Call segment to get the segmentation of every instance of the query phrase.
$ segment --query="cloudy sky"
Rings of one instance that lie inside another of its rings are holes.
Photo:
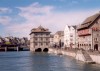
[[[100,0],[0,0],[0,36],[2,36],[4,37],[9,35],[14,36],[21,37],[26,36],[24,37],[29,37],[30,30],[35,27],[39,27],[37,26],[41,25],[46,28],[49,28],[50,31],[54,33],[57,31],[62,30],[64,30],[65,25],[77,25],[82,23],[87,17],[99,12],[100,10]]]

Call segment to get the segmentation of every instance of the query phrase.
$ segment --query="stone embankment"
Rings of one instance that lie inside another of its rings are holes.
[[[94,62],[99,63],[100,65],[100,52],[98,51],[93,51],[89,52],[88,50],[88,53]]]
[[[62,49],[54,48],[49,48],[49,52],[47,53],[51,53],[59,55],[67,55],[73,57],[77,56],[76,55],[76,50],[72,50],[68,49],[70,50],[66,49]]]
[[[78,50],[80,49],[63,49],[53,48],[49,48],[49,52],[47,53],[51,53],[59,55],[65,55],[73,57],[78,60],[82,61],[86,63],[93,63],[91,64],[95,63],[99,63],[100,65],[100,53],[97,51],[86,51],[82,49]]]

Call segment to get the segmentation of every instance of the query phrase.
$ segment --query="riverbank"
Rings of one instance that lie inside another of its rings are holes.
[[[63,49],[53,48],[49,48],[49,52],[47,53],[51,53],[59,55],[65,55],[70,56],[78,60],[82,61],[86,63],[93,63],[91,64],[96,63],[100,64],[100,53],[97,51],[87,51],[83,50],[79,49],[81,50],[77,49]]]

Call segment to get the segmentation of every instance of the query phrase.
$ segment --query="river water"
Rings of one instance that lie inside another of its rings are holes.
[[[0,71],[100,71],[100,65],[96,64],[90,65],[92,64],[86,64],[82,62],[76,60],[68,56],[62,56],[50,54],[44,53],[32,53],[28,51],[23,51],[25,52],[0,52]]]

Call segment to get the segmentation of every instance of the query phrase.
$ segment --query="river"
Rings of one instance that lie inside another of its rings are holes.
[[[32,53],[28,51],[23,51],[25,52],[0,52],[0,71],[100,71],[100,65],[96,64],[94,64],[90,65],[92,64],[86,64],[80,61],[78,61],[72,58],[73,57],[66,56],[62,56],[50,54],[44,53]]]

